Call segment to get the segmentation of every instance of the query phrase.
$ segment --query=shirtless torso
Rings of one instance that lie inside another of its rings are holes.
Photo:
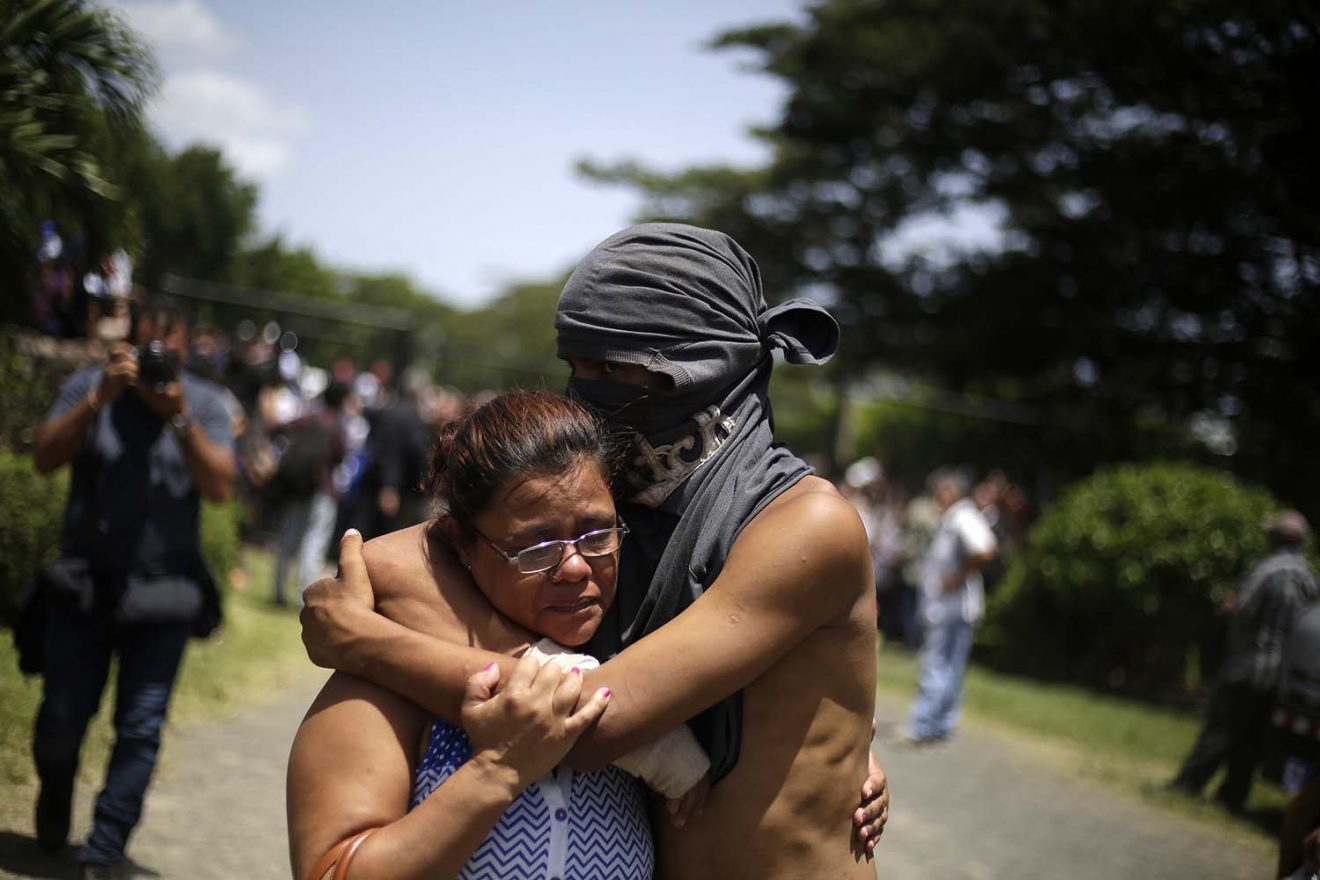
[[[649,740],[738,689],[744,687],[744,719],[740,758],[736,769],[711,790],[701,815],[674,829],[660,808],[655,815],[657,876],[675,880],[875,876],[853,837],[852,815],[867,768],[875,683],[874,603],[865,536],[853,510],[826,481],[808,477],[776,499],[741,532],[717,581],[683,614],[587,676],[585,691],[607,684],[615,692],[609,710],[570,753],[570,762],[584,769],[599,766]],[[370,678],[454,721],[465,677],[489,661],[484,651],[513,654],[534,639],[496,614],[445,547],[419,526],[368,542],[363,552],[379,612],[414,632],[361,620],[333,646],[337,666]],[[313,602],[312,615],[329,613]]]

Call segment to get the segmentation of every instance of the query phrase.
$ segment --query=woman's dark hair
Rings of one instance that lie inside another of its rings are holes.
[[[616,457],[606,428],[599,418],[575,402],[551,391],[510,391],[472,409],[442,429],[432,447],[426,489],[439,503],[442,510],[466,533],[473,519],[489,505],[495,493],[510,480],[565,472],[586,458],[598,464],[607,483],[611,480]]]

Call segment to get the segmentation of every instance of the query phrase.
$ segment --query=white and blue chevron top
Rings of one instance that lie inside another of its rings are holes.
[[[588,773],[577,773],[563,765],[527,788],[506,810],[459,874],[459,880],[648,880],[653,876],[654,856],[650,826],[639,782],[614,766]],[[434,721],[428,745],[416,771],[410,809],[417,806],[472,756],[471,743],[461,729],[439,720]]]

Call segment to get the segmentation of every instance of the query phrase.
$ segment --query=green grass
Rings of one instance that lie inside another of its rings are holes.
[[[209,640],[189,643],[170,711],[170,724],[214,717],[314,672],[302,648],[296,610],[278,609],[270,603],[270,555],[248,550],[242,556],[249,583],[246,593],[229,592],[226,599],[224,627]],[[11,639],[0,639],[0,803],[26,814],[35,780],[30,751],[32,725],[42,685],[38,677],[25,678],[19,673]],[[108,687],[84,745],[80,774],[86,784],[99,785],[112,736],[109,719],[113,705],[113,687]]]
[[[1108,784],[1140,799],[1230,831],[1234,829],[1258,841],[1275,833],[1265,830],[1284,807],[1285,795],[1281,788],[1257,779],[1246,809],[1256,821],[1233,818],[1206,801],[1193,800],[1161,790],[1164,783],[1173,777],[1199,732],[1202,718],[1194,713],[1170,710],[1097,694],[1077,687],[1041,683],[972,666],[967,673],[963,710],[970,722],[1008,734],[1036,757],[1047,759],[1064,770]],[[917,663],[915,655],[891,650],[880,651],[878,683],[880,691],[909,701],[916,691]]]

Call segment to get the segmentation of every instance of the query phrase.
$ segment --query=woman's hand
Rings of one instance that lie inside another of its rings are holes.
[[[560,763],[581,734],[602,715],[610,696],[609,688],[601,688],[579,709],[575,710],[582,687],[581,672],[576,670],[565,673],[552,663],[541,668],[533,658],[524,657],[501,688],[499,666],[492,664],[469,679],[461,711],[462,726],[472,743],[474,763],[491,765],[513,771],[520,790],[544,775]]]
[[[889,803],[890,797],[886,774],[878,762],[873,751],[868,751],[868,776],[863,784],[861,792],[861,804],[854,814],[854,828],[855,842],[868,858],[872,856],[889,818]],[[872,721],[872,737],[875,732],[875,722]]]

